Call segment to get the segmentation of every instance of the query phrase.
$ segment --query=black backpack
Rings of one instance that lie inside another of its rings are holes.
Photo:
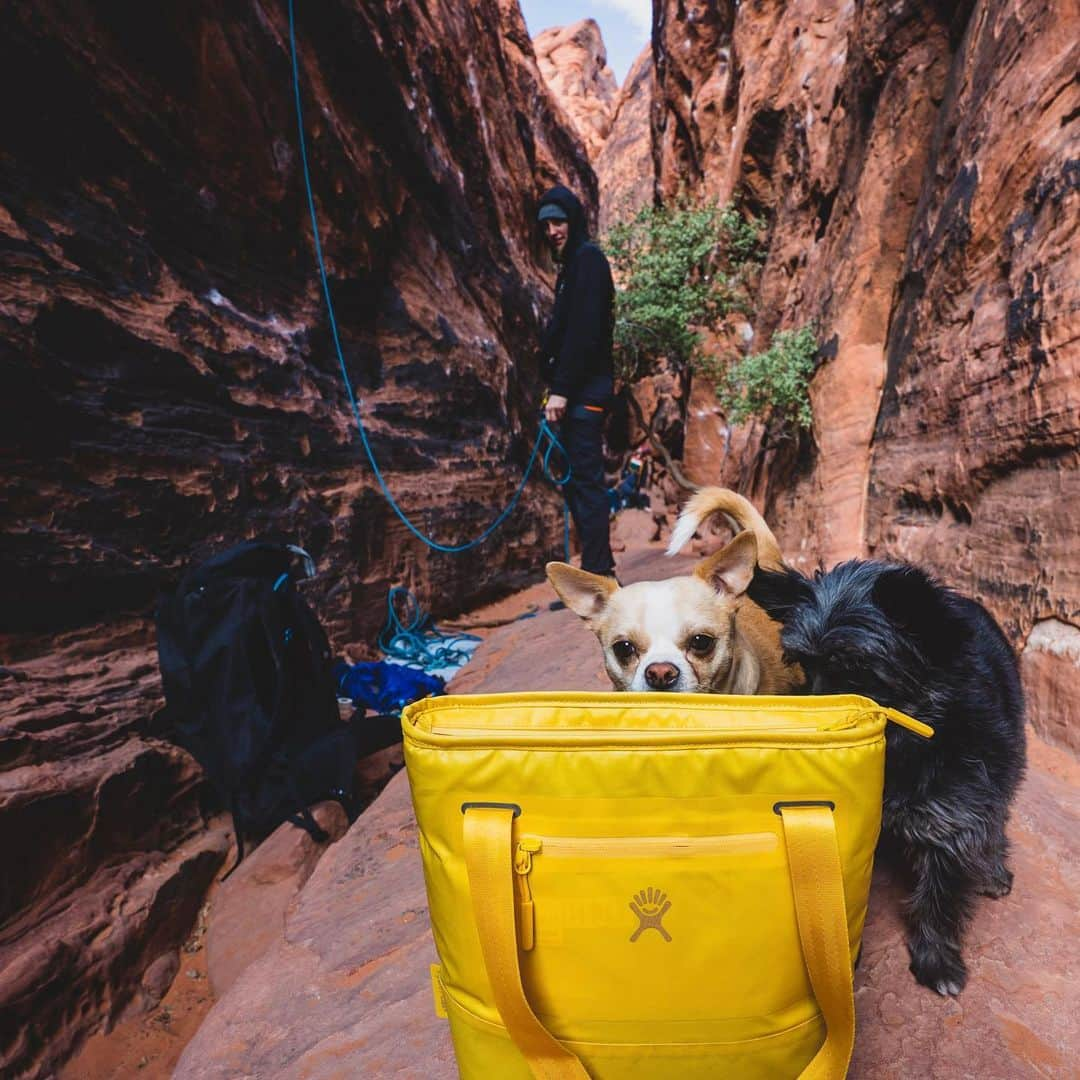
[[[252,541],[227,550],[187,573],[173,595],[161,597],[156,614],[158,650],[166,702],[163,732],[195,757],[232,812],[240,862],[245,832],[264,833],[289,819],[320,841],[328,839],[307,810],[310,804],[328,798],[338,799],[352,817],[351,797],[357,752],[355,728],[340,721],[327,638],[314,613],[293,587],[292,568],[299,558],[305,578],[314,575],[314,564],[305,551],[291,545]]]

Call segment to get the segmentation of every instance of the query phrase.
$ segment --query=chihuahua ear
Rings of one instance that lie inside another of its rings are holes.
[[[546,573],[550,583],[567,607],[582,618],[592,618],[600,614],[619,585],[614,578],[590,573],[561,562],[549,562],[546,567]]]
[[[720,551],[701,561],[693,571],[694,575],[702,579],[717,591],[736,597],[746,590],[753,576],[757,561],[757,539],[751,531],[745,531],[740,533]]]

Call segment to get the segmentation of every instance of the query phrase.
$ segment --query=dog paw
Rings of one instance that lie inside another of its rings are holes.
[[[926,951],[912,957],[910,968],[917,982],[930,988],[943,997],[958,997],[967,982],[967,969],[958,952],[940,950],[938,951]]]
[[[997,899],[1009,895],[1012,889],[1014,877],[1013,873],[1007,870],[1003,870],[978,888],[978,892],[982,895]]]

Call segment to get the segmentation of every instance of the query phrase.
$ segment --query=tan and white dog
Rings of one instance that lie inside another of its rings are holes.
[[[785,694],[802,686],[802,671],[782,662],[779,625],[743,595],[758,564],[770,569],[784,568],[779,546],[762,517],[745,498],[725,488],[704,488],[693,496],[682,509],[667,552],[675,555],[709,518],[720,513],[739,534],[724,548],[702,560],[689,575],[621,587],[614,579],[592,574],[557,561],[546,565],[548,579],[567,607],[584,619],[601,643],[606,670],[617,691],[674,691],[738,694]]]

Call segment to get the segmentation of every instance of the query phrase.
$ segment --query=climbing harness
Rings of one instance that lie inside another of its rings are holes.
[[[528,481],[543,445],[542,464],[543,472],[556,486],[563,488],[570,478],[569,462],[565,472],[557,476],[551,472],[550,461],[553,451],[558,450],[568,462],[566,451],[545,419],[541,416],[538,432],[520,484],[503,511],[473,540],[454,545],[443,544],[426,535],[411,521],[397,503],[386,483],[372,450],[344,359],[323,256],[307,157],[300,88],[298,58],[295,37],[294,7],[293,0],[288,0],[289,34],[300,156],[316,256],[333,342],[352,411],[365,453],[381,490],[394,512],[411,533],[432,549],[445,553],[460,553],[482,544],[513,511]],[[569,561],[569,513],[564,497],[564,543]]]

